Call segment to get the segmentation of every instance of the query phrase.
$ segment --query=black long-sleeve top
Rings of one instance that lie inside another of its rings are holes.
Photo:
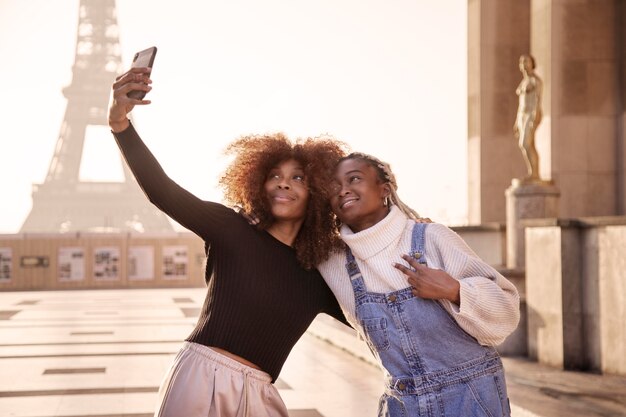
[[[334,296],[317,270],[305,271],[296,260],[295,250],[276,239],[270,233],[251,227],[243,217],[221,204],[201,200],[178,185],[167,176],[158,162],[132,126],[121,132],[113,134],[127,163],[149,200],[169,216],[204,240],[208,258],[205,276],[208,287],[206,298],[195,328],[186,340],[208,346],[220,348],[244,358],[257,365],[275,381],[292,348],[319,312],[324,312],[346,323],[345,318]]]

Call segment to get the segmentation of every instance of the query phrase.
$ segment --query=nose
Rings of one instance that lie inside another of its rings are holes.
[[[287,190],[291,188],[289,181],[285,178],[282,178],[278,181],[277,186],[278,188]]]
[[[339,197],[343,197],[351,193],[350,189],[349,188],[346,184],[340,184],[339,187],[338,191],[338,195]]]

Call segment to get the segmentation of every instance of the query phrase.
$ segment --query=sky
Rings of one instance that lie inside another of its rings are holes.
[[[398,196],[422,215],[449,225],[467,224],[467,2],[463,0],[313,0],[233,0],[223,1],[179,0],[172,2],[149,0],[116,0],[123,65],[127,69],[135,52],[150,46],[159,47],[152,74],[153,89],[147,97],[153,104],[135,108],[132,115],[136,128],[171,178],[204,200],[222,201],[218,180],[228,161],[222,153],[227,144],[243,134],[283,132],[292,138],[329,134],[349,144],[352,150],[366,152],[390,163],[399,183]],[[75,51],[79,0],[0,0],[0,178],[3,184],[0,196],[0,233],[17,233],[31,208],[31,188],[45,179],[67,105],[61,89],[71,83]],[[121,161],[114,140],[106,128],[88,129],[81,167],[82,181],[121,180]]]

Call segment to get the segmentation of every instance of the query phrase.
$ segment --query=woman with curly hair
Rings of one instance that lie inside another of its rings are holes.
[[[126,116],[137,105],[147,105],[150,101],[130,98],[126,95],[133,90],[150,91],[149,68],[133,68],[116,79],[109,114],[109,124],[119,147],[131,170],[150,201],[171,217],[204,240],[208,258],[205,277],[208,287],[206,298],[195,328],[187,338],[159,390],[159,404],[155,416],[171,417],[178,416],[289,416],[274,384],[290,351],[318,313],[324,312],[346,323],[334,296],[314,266],[325,260],[330,251],[340,247],[328,201],[328,187],[334,166],[343,154],[343,145],[331,139],[307,140],[292,143],[283,134],[242,137],[227,148],[236,157],[221,180],[227,201],[257,214],[261,224],[252,227],[242,216],[222,204],[200,200],[170,179],[141,139]]]

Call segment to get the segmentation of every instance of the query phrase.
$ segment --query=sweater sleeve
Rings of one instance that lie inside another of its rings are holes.
[[[330,295],[328,305],[324,311],[327,314],[331,316],[340,322],[349,327],[353,327],[347,319],[345,315],[333,294],[329,289]]]
[[[183,226],[208,241],[212,241],[221,230],[237,216],[232,210],[220,204],[201,200],[180,186],[168,177],[157,160],[139,136],[131,123],[128,128],[121,132],[113,133],[119,148],[126,162],[149,201]]]
[[[441,304],[451,315],[462,329],[477,339],[480,344],[494,346],[503,342],[516,328],[520,319],[519,302],[519,294],[514,285],[492,267],[479,258],[455,232],[445,226],[432,224],[429,228],[435,233],[427,232],[428,242],[426,253],[433,250],[438,257],[435,262],[439,261],[443,269],[460,282],[460,306],[446,300],[440,300]]]

